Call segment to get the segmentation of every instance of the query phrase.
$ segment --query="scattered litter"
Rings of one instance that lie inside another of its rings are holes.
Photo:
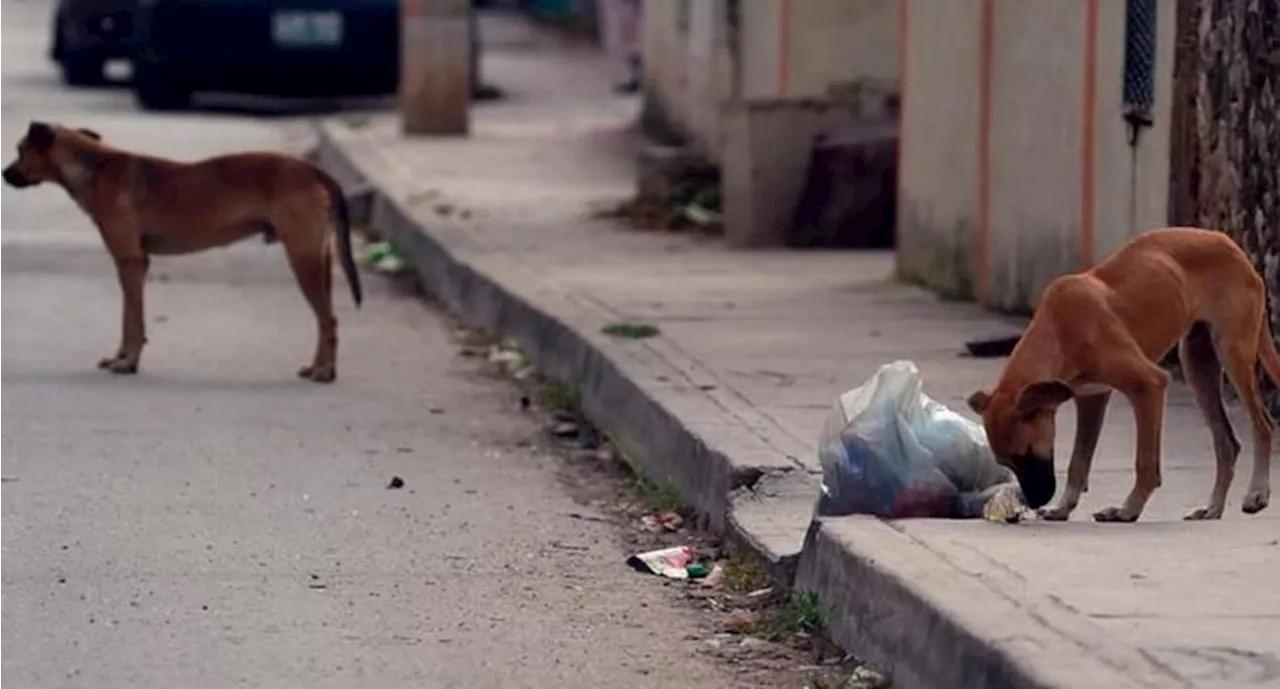
[[[568,512],[563,515],[578,520],[605,523],[613,523],[612,521],[606,518],[592,515],[589,515],[577,512]]]
[[[571,438],[577,436],[580,430],[578,424],[571,422],[560,422],[553,426],[551,431],[554,436],[561,438]]]
[[[708,567],[704,564],[695,562],[687,565],[686,568],[686,574],[689,579],[700,579],[709,575],[710,571]]]
[[[401,489],[405,484],[402,478],[398,476],[393,476],[390,480],[387,485],[387,489]]]
[[[314,590],[327,589],[327,585],[322,583],[313,583],[309,584],[309,588]]]
[[[1007,523],[1033,517],[1012,472],[996,463],[980,425],[938,403],[923,392],[920,372],[913,362],[901,360],[882,366],[862,385],[840,396],[827,419],[818,444],[823,476],[817,511],[823,515],[869,514],[884,518],[986,518]]]
[[[445,413],[445,409],[437,407],[433,407],[428,410],[430,414],[435,415],[440,415]]]
[[[687,566],[694,561],[696,556],[695,551],[689,546],[675,546],[668,548],[660,549],[634,555],[628,558],[626,562],[638,571],[645,571],[672,579],[685,579],[689,578]]]
[[[364,246],[364,260],[378,272],[393,273],[400,271],[406,266],[406,262],[393,245],[388,242],[376,242]]]
[[[888,678],[881,674],[865,666],[860,666],[855,668],[843,685],[841,689],[889,689],[892,685]]]
[[[995,358],[1009,356],[1021,338],[1021,334],[1012,336],[972,340],[965,343],[966,349],[971,356],[979,358]]]
[[[495,347],[490,349],[488,356],[488,360],[492,363],[509,364],[517,363],[521,361],[523,356],[517,351]]]
[[[716,563],[708,574],[699,581],[700,586],[707,588],[717,588],[723,585],[725,575],[724,568],[720,563]]]
[[[619,323],[613,323],[605,326],[600,330],[603,334],[618,338],[627,339],[646,339],[660,334],[660,330],[655,326],[645,324],[629,323],[621,322]]]
[[[723,221],[721,214],[703,207],[695,203],[684,207],[683,210],[684,217],[696,225],[703,227],[712,227],[719,226]]]
[[[564,543],[564,542],[556,540],[551,542],[550,545],[555,548],[563,550],[579,552],[585,552],[589,550],[589,547],[580,545]]]
[[[641,517],[640,524],[640,528],[651,533],[656,533],[664,531],[673,532],[678,531],[683,524],[683,518],[678,512],[672,511],[667,511],[655,514],[648,514]]]
[[[18,478],[14,476],[4,476],[0,478],[0,482],[7,483],[13,482],[17,482]]]

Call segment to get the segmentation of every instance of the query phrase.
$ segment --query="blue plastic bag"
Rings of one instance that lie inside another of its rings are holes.
[[[818,443],[823,474],[822,491],[818,506],[819,515],[867,514],[887,518],[925,517],[966,518],[983,516],[999,521],[1017,521],[1025,512],[1025,503],[1012,472],[995,462],[981,426],[924,395],[919,372],[913,362],[902,360],[882,366],[866,383],[840,396],[829,415]]]

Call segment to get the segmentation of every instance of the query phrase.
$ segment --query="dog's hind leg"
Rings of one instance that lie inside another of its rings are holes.
[[[1179,344],[1179,356],[1184,374],[1193,391],[1196,403],[1211,431],[1216,465],[1215,479],[1209,499],[1205,506],[1193,510],[1184,517],[1189,520],[1219,519],[1223,514],[1228,491],[1233,480],[1240,445],[1224,408],[1222,394],[1222,371],[1209,329],[1204,323],[1196,323]]]
[[[1215,331],[1215,343],[1219,357],[1251,420],[1253,433],[1253,467],[1250,483],[1242,504],[1242,511],[1251,515],[1268,507],[1270,494],[1270,453],[1275,425],[1263,403],[1257,375],[1259,329],[1264,327],[1263,320],[1256,315],[1262,312],[1260,307],[1243,311],[1251,314],[1249,319],[1239,319],[1220,324]]]
[[[332,280],[331,253],[328,239],[316,236],[307,244],[286,243],[286,252],[299,287],[314,313],[317,324],[317,343],[312,363],[298,370],[298,376],[318,382],[332,382],[336,376],[337,323],[332,310],[331,285]]]

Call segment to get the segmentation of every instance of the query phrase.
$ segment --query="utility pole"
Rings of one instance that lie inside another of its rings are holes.
[[[469,109],[471,101],[474,64],[470,22],[471,0],[401,0],[401,72],[398,98],[403,132],[408,135],[431,135],[466,136],[470,128]]]

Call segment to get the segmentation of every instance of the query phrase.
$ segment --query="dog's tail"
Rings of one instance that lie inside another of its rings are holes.
[[[1267,319],[1264,318],[1258,335],[1258,359],[1267,375],[1275,385],[1280,386],[1280,355],[1271,336],[1270,329],[1267,325]]]
[[[320,180],[330,197],[333,219],[336,225],[335,230],[337,237],[340,263],[356,306],[360,306],[362,302],[362,290],[359,274],[353,254],[350,215],[346,197],[340,185],[328,174],[322,170],[317,170]]]

